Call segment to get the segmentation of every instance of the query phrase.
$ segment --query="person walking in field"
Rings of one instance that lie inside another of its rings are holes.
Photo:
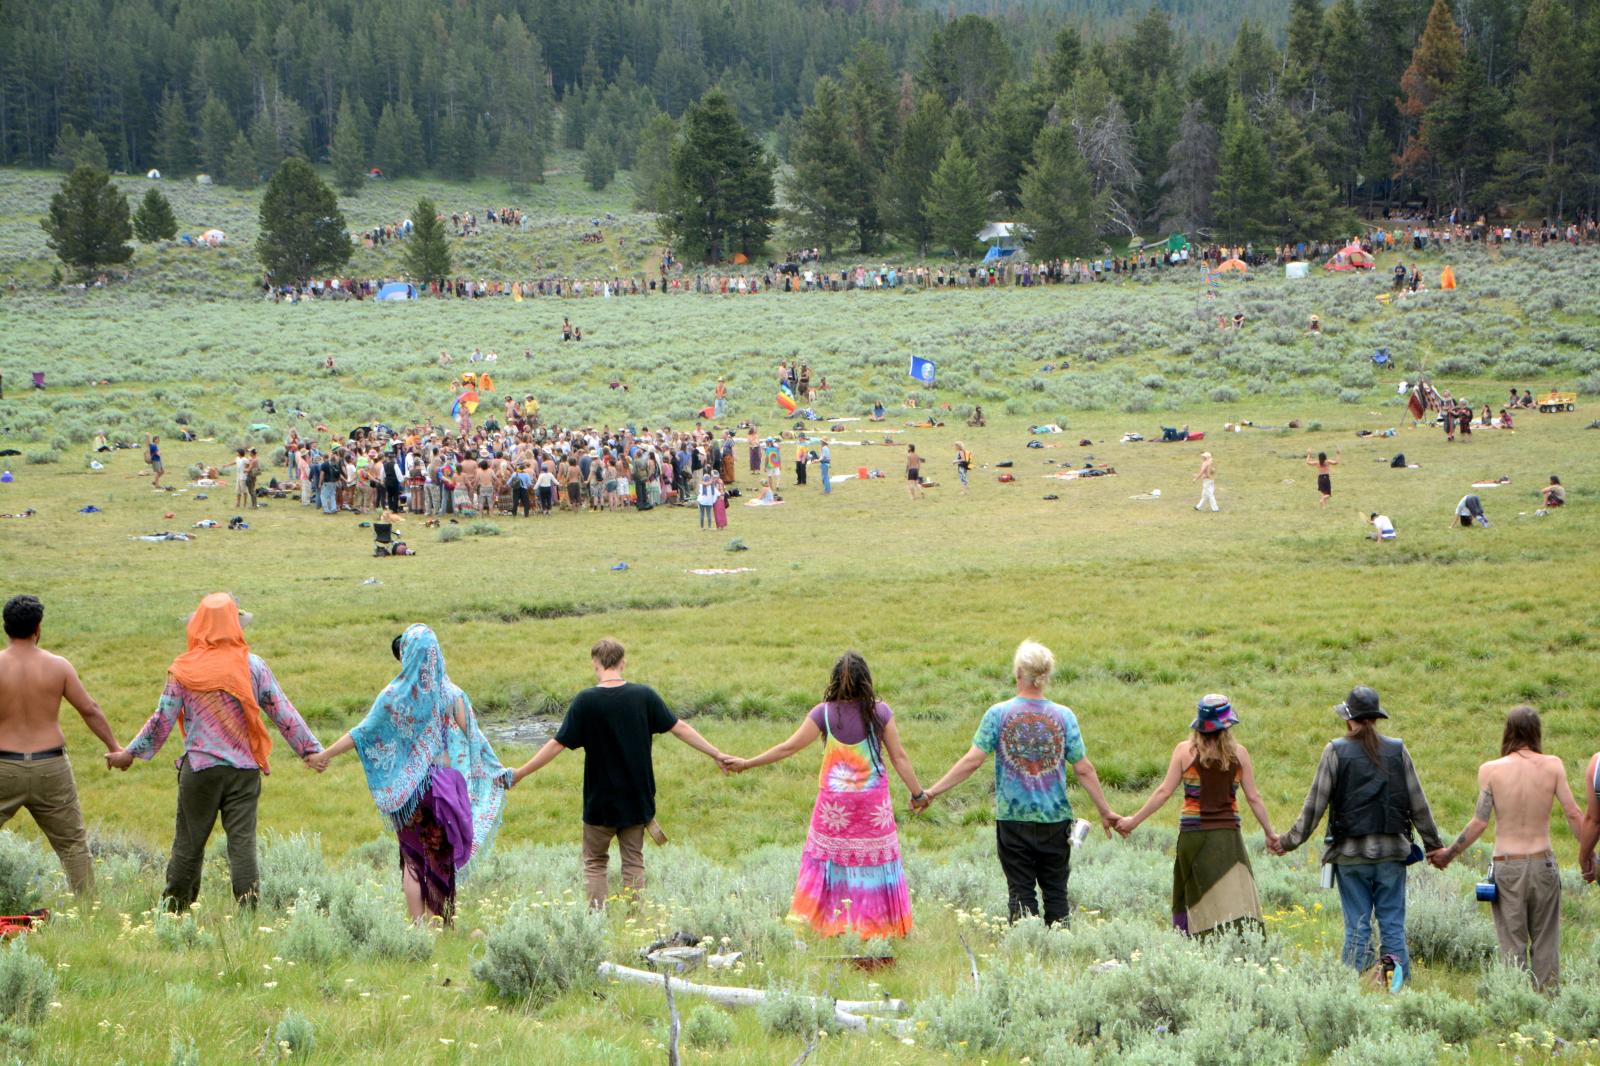
[[[1410,755],[1401,739],[1381,736],[1374,722],[1388,718],[1375,689],[1358,685],[1333,711],[1346,725],[1346,735],[1325,745],[1310,792],[1294,825],[1267,849],[1277,856],[1293,851],[1308,839],[1326,812],[1329,820],[1322,863],[1332,865],[1344,919],[1343,963],[1364,972],[1375,963],[1370,929],[1375,915],[1383,949],[1381,960],[1392,991],[1400,989],[1412,970],[1405,935],[1407,866],[1423,857],[1412,838],[1414,829],[1430,856],[1444,848]]]
[[[653,736],[667,732],[722,765],[723,754],[686,722],[677,718],[652,688],[624,680],[625,648],[613,638],[603,638],[591,648],[591,663],[598,683],[575,696],[557,733],[530,760],[514,770],[513,787],[570,748],[585,750],[582,796],[582,858],[586,891],[591,907],[603,908],[607,899],[610,841],[617,838],[625,892],[636,897],[646,888],[642,841],[648,827],[656,834],[656,786],[652,755]]]
[[[724,417],[726,409],[727,389],[725,379],[719,377],[714,390],[714,417],[719,419]]]
[[[824,495],[831,494],[831,452],[828,440],[823,440],[819,454],[822,490]]]
[[[1239,720],[1226,696],[1212,693],[1199,702],[1189,738],[1175,746],[1165,778],[1137,813],[1120,819],[1115,828],[1125,837],[1164,805],[1181,784],[1184,796],[1174,863],[1171,921],[1180,932],[1193,936],[1244,925],[1261,926],[1261,910],[1252,871],[1242,834],[1236,795],[1241,789],[1270,846],[1277,842],[1265,804],[1257,788],[1249,751],[1235,740],[1231,729]]]
[[[1008,887],[1010,921],[1039,913],[1039,896],[1043,896],[1043,920],[1051,925],[1066,921],[1069,914],[1068,889],[1073,812],[1066,788],[1069,765],[1097,809],[1107,834],[1119,823],[1105,797],[1092,762],[1088,758],[1076,717],[1070,709],[1050,701],[1043,695],[1056,667],[1052,652],[1042,645],[1027,639],[1017,649],[1012,663],[1016,697],[988,708],[979,725],[970,748],[913,806],[914,811],[926,809],[931,801],[967,779],[992,754],[995,758],[996,837],[999,859]]]
[[[146,461],[153,473],[152,488],[160,488],[161,479],[164,475],[164,465],[160,451],[160,437],[153,434],[149,436],[146,448]]]
[[[1331,475],[1331,467],[1338,465],[1342,456],[1337,448],[1335,456],[1330,459],[1325,452],[1318,452],[1314,458],[1308,449],[1306,463],[1317,470],[1317,490],[1320,495],[1320,507],[1325,508],[1332,494]]]
[[[249,650],[241,626],[249,620],[230,594],[218,592],[205,596],[187,622],[187,650],[172,661],[158,707],[124,751],[107,755],[107,765],[125,772],[136,758],[149,760],[160,750],[176,724],[183,736],[183,754],[177,762],[179,773],[175,832],[162,897],[172,911],[186,912],[199,896],[206,845],[220,815],[224,831],[234,900],[252,907],[258,894],[256,827],[262,776],[268,773],[272,742],[261,720],[265,714],[302,759],[321,751],[321,745],[282,690],[267,663]]]
[[[59,858],[72,893],[82,896],[94,893],[94,872],[75,782],[59,720],[61,701],[69,703],[111,754],[122,751],[103,712],[86,689],[69,660],[39,648],[44,609],[40,600],[29,594],[9,597],[2,610],[7,646],[0,653],[0,828],[20,810],[27,810]]]
[[[904,783],[914,803],[925,799],[889,706],[876,695],[870,670],[860,654],[850,650],[835,661],[823,701],[812,708],[791,738],[750,759],[723,757],[723,767],[734,774],[787,759],[822,739],[823,747],[818,789],[789,914],[807,921],[820,936],[833,936],[850,930],[863,938],[906,937],[913,927],[910,900],[903,869],[885,757]]]
[[[391,650],[401,665],[400,673],[379,693],[365,719],[323,752],[310,756],[306,762],[321,773],[335,757],[352,750],[358,752],[371,796],[385,822],[397,834],[403,889],[411,921],[419,923],[432,915],[451,925],[455,916],[457,874],[490,847],[498,831],[513,771],[503,767],[478,725],[469,696],[449,679],[436,635],[427,625],[413,624],[392,642]]]
[[[907,444],[906,473],[908,489],[911,499],[915,500],[922,498],[921,470],[923,458],[917,454],[914,444]]]
[[[1194,509],[1200,512],[1209,501],[1211,512],[1217,512],[1219,508],[1215,495],[1214,479],[1215,475],[1215,466],[1211,453],[1207,451],[1201,453],[1201,461],[1199,469],[1192,479],[1201,482],[1201,496]]]
[[[1508,713],[1503,733],[1500,758],[1481,764],[1478,776],[1479,791],[1474,816],[1454,842],[1432,862],[1442,870],[1482,836],[1492,817],[1496,823],[1491,875],[1497,890],[1491,908],[1502,961],[1531,970],[1536,987],[1553,993],[1559,981],[1561,885],[1549,829],[1552,807],[1559,803],[1574,837],[1583,840],[1583,819],[1567,781],[1562,759],[1542,753],[1542,722],[1535,708],[1520,706]]]
[[[958,441],[955,445],[956,453],[954,461],[958,474],[959,481],[963,494],[967,491],[969,473],[973,460],[971,452],[967,450],[964,444]]]

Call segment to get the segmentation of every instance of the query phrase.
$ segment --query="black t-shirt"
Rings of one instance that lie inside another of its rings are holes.
[[[679,721],[656,692],[646,685],[627,683],[614,687],[590,687],[576,695],[554,739],[568,749],[585,749],[582,820],[587,824],[610,827],[628,827],[646,824],[655,816],[655,783],[651,753],[653,735],[670,731]]]

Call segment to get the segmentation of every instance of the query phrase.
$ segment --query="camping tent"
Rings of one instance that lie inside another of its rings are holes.
[[[1285,264],[1285,275],[1286,279],[1302,279],[1308,277],[1309,263],[1301,261],[1294,261]]]
[[[195,180],[198,185],[207,186],[213,185],[213,178],[208,174],[203,173],[196,176]]]
[[[374,167],[368,171],[368,179],[383,179],[385,176],[381,169]]]
[[[380,289],[376,298],[380,301],[401,300],[412,300],[416,298],[416,290],[414,286],[404,282],[391,282],[383,285]]]
[[[210,246],[215,247],[225,243],[226,238],[224,231],[214,228],[203,231],[200,239],[206,244]]]
[[[1333,271],[1345,271],[1361,269],[1374,269],[1375,261],[1372,256],[1356,244],[1349,244],[1324,264],[1325,269]]]
[[[1218,265],[1216,272],[1219,274],[1225,271],[1234,270],[1243,274],[1248,273],[1248,267],[1243,261],[1236,257],[1225,260]]]
[[[1190,247],[1189,242],[1185,235],[1181,233],[1173,233],[1167,240],[1166,245],[1168,252],[1178,252]]]
[[[992,258],[998,258],[1012,254],[1019,250],[1022,242],[1031,238],[1031,234],[1026,227],[1018,222],[988,222],[976,236],[976,240],[990,245],[991,250],[999,249],[1001,254]]]
[[[162,176],[159,170],[153,168],[147,172],[147,178],[151,180],[160,180]]]

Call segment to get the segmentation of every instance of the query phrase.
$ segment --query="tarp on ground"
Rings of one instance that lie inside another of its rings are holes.
[[[213,247],[219,246],[225,242],[226,238],[224,231],[214,228],[206,230],[201,236],[200,240]]]
[[[416,298],[416,292],[415,287],[407,283],[399,282],[393,282],[382,285],[376,298],[381,301],[400,300],[411,300]]]
[[[1332,271],[1346,271],[1362,269],[1375,269],[1375,259],[1357,244],[1350,244],[1338,252],[1324,264],[1324,269]]]
[[[1309,263],[1300,261],[1285,263],[1285,275],[1286,279],[1299,279],[1308,277]]]

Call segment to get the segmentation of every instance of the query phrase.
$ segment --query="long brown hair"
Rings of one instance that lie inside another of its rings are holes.
[[[1519,750],[1530,750],[1535,753],[1542,753],[1542,723],[1538,712],[1531,706],[1523,705],[1513,709],[1508,713],[1504,729],[1501,750],[1501,756],[1507,756]]]
[[[1378,730],[1375,719],[1361,719],[1348,722],[1351,728],[1350,737],[1360,743],[1370,760],[1376,764],[1381,763],[1380,744],[1381,735]]]
[[[827,703],[854,703],[858,707],[864,731],[871,743],[870,747],[876,750],[878,742],[875,708],[878,701],[869,669],[863,657],[857,651],[851,650],[841,655],[834,664],[824,698]]]
[[[1239,765],[1238,746],[1231,733],[1231,729],[1224,729],[1209,733],[1203,733],[1197,730],[1193,731],[1192,748],[1196,763],[1201,766],[1224,771],[1230,770]]]

